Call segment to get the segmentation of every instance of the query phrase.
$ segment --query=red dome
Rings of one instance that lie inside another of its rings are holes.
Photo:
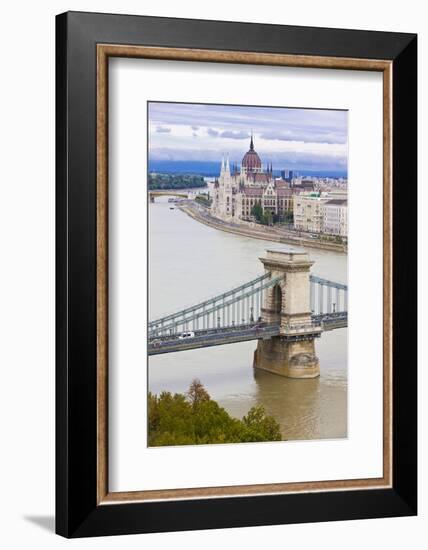
[[[261,161],[259,156],[254,149],[253,139],[251,135],[250,147],[249,151],[247,151],[242,160],[242,167],[246,168],[246,172],[261,171]]]

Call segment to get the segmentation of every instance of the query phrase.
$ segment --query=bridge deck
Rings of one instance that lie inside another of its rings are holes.
[[[313,315],[312,318],[314,322],[320,322],[322,327],[323,331],[328,331],[342,328],[346,328],[348,325],[348,312],[336,312],[334,313],[315,315]]]
[[[148,355],[155,355],[221,345],[260,339],[267,339],[279,335],[279,325],[266,325],[262,326],[255,324],[249,324],[236,327],[231,327],[207,330],[194,331],[194,337],[182,338],[179,335],[149,340]]]
[[[180,334],[150,338],[148,345],[148,356],[209,347],[261,339],[268,339],[272,337],[280,335],[280,329],[278,324],[261,324],[258,322],[239,326],[193,331],[194,336],[186,338],[182,338]],[[313,315],[312,320],[315,325],[321,326],[322,331],[327,331],[347,327],[347,312],[336,312],[331,314]],[[299,335],[297,332],[294,338],[299,339]]]

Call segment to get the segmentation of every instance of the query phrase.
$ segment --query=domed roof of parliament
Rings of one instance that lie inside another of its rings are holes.
[[[259,156],[254,149],[253,138],[251,135],[250,148],[245,154],[242,160],[242,167],[246,168],[247,172],[257,171],[261,169],[261,161]]]

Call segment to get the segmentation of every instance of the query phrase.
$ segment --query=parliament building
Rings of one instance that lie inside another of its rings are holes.
[[[272,165],[267,164],[266,169],[262,170],[262,162],[254,147],[253,137],[251,135],[250,147],[243,157],[240,168],[236,165],[230,166],[229,158],[222,159],[220,175],[215,182],[211,214],[226,221],[236,221],[240,220],[253,221],[252,209],[255,204],[260,204],[264,214],[269,210],[272,215],[273,219],[279,219],[292,212],[294,190],[290,187],[290,183],[280,178],[274,179]]]

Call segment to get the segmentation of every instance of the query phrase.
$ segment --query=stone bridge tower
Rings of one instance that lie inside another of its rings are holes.
[[[269,323],[278,322],[280,326],[280,335],[266,340],[259,340],[254,356],[254,367],[280,375],[293,378],[314,378],[320,375],[319,361],[315,353],[315,339],[321,335],[321,327],[315,326],[312,320],[310,306],[310,269],[313,264],[306,252],[291,248],[283,251],[277,250],[268,250],[265,258],[260,258],[266,271],[271,273],[271,277],[281,277],[278,284],[266,290],[262,310],[262,320]]]

